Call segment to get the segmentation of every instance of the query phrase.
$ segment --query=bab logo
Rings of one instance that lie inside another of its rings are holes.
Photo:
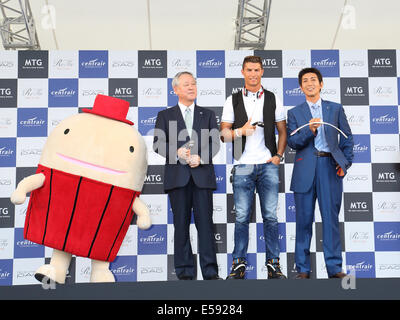
[[[398,106],[370,106],[370,125],[372,134],[399,134],[398,111]]]
[[[13,260],[11,259],[7,260],[0,260],[0,286],[11,286],[12,284],[12,280]]]
[[[110,270],[115,277],[117,282],[133,282],[137,281],[137,256],[117,256],[115,260],[110,263]]]
[[[16,165],[16,138],[0,138],[0,167],[15,167]]]
[[[172,79],[169,78],[168,81],[168,106],[174,106],[178,104],[178,98],[173,89],[172,84]]]
[[[323,77],[339,77],[339,50],[311,50],[311,63],[312,67],[317,68],[321,73]]]
[[[400,247],[400,222],[374,222],[375,238],[375,251],[398,251]]]
[[[375,256],[374,252],[346,252],[346,260],[347,270],[353,271],[354,269],[357,278],[375,278]]]
[[[79,53],[79,78],[108,78],[108,51],[90,51],[81,50]]]
[[[286,222],[295,222],[296,220],[296,210],[294,198],[294,194],[292,193],[287,193],[285,194],[286,212]]]
[[[224,51],[196,51],[197,63],[197,78],[225,78],[225,55]]]
[[[305,101],[305,97],[299,85],[298,80],[297,78],[284,78],[283,81],[283,91],[284,95],[283,98],[284,106],[295,106],[304,102]]]
[[[215,172],[216,178],[217,189],[213,192],[218,193],[226,193],[226,169],[225,165],[214,165]]]
[[[353,162],[358,163],[367,163],[371,162],[370,140],[370,136],[368,135],[353,135],[354,143],[353,149],[354,157]]]
[[[246,262],[247,260],[246,271],[246,276],[245,274],[246,279],[257,279],[257,254],[255,253],[247,253]],[[231,270],[230,271],[231,267],[233,258],[232,254],[228,254],[227,257],[227,274],[229,274]]]
[[[167,225],[153,225],[150,229],[146,230],[138,229],[138,254],[167,254]]]
[[[147,107],[145,108],[139,108],[138,115],[138,127],[140,134],[146,136],[146,135],[150,135],[152,133],[150,131],[154,129],[155,124],[158,113],[159,112],[165,109],[166,108],[158,107]]]
[[[48,99],[49,107],[78,107],[78,79],[49,79],[49,97]]]
[[[256,225],[257,231],[257,252],[261,253],[265,252],[266,246],[265,242],[264,227],[262,223],[257,223],[257,227]],[[278,238],[279,242],[280,252],[286,252],[286,227],[285,223],[278,223]]]
[[[15,228],[14,233],[15,231],[14,252],[14,258],[29,258],[44,257],[44,246],[34,243],[26,239],[24,239],[23,235],[24,229],[22,228]]]
[[[17,119],[18,117],[18,122],[17,133],[18,137],[47,137],[47,130],[48,108],[18,108]]]

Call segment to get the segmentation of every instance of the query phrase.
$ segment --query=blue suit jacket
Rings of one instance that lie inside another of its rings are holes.
[[[301,128],[295,135],[291,136],[289,134],[299,127],[309,122],[312,117],[308,104],[305,102],[288,111],[287,121],[288,139],[288,144],[291,148],[296,150],[296,153],[292,177],[290,190],[296,192],[306,192],[310,189],[314,179],[317,158],[315,154],[314,140],[315,136],[308,127]],[[326,125],[323,127],[325,131],[327,142],[333,157],[336,162],[343,170],[346,175],[347,169],[351,166],[353,158],[353,137],[343,107],[339,104],[333,102],[322,100],[322,109],[323,121],[334,125],[343,131],[348,137],[347,139],[340,134],[336,129]]]
[[[220,147],[219,143],[219,132],[214,111],[195,105],[194,112],[192,132],[192,136],[189,137],[181,111],[178,105],[159,112],[156,120],[153,144],[153,148],[155,152],[166,158],[166,163],[164,171],[164,190],[167,191],[176,188],[185,186],[189,181],[191,175],[195,184],[201,188],[205,188],[216,189],[216,178],[212,162],[212,158],[218,153]],[[177,150],[190,140],[195,142],[191,150],[191,154],[198,154],[204,163],[195,168],[191,168],[186,164],[181,164],[177,157]],[[201,129],[208,129],[202,132]]]

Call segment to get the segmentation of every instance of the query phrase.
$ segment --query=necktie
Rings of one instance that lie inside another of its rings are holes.
[[[188,131],[189,136],[191,137],[192,127],[193,121],[190,108],[188,106],[185,111],[185,124]]]
[[[314,140],[314,145],[316,149],[320,151],[324,151],[323,148],[324,130],[322,125],[318,128],[316,137]],[[317,104],[313,104],[312,107],[314,111],[313,116],[315,118],[320,118],[322,122],[321,110]]]

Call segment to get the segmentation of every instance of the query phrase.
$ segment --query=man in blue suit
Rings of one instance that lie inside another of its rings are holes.
[[[168,194],[173,214],[174,230],[174,261],[176,276],[181,280],[192,280],[195,275],[195,268],[189,234],[192,208],[196,227],[198,232],[200,265],[202,271],[203,279],[210,280],[219,280],[212,215],[213,215],[213,192],[216,188],[216,179],[212,159],[219,150],[219,132],[214,112],[196,105],[197,89],[196,81],[190,72],[180,72],[174,77],[172,84],[174,91],[177,95],[179,100],[176,106],[159,112],[156,120],[153,145],[154,151],[166,158],[164,174],[164,190]]]
[[[296,209],[296,231],[295,260],[297,272],[297,279],[309,278],[310,268],[310,243],[312,235],[312,227],[316,198],[318,200],[323,226],[323,248],[326,267],[329,278],[343,278],[346,274],[342,272],[342,262],[341,245],[338,216],[340,211],[343,187],[343,178],[352,163],[353,155],[353,137],[343,108],[340,104],[320,99],[320,92],[323,86],[322,76],[319,70],[314,68],[306,68],[300,71],[298,78],[300,86],[306,98],[305,102],[288,111],[287,120],[288,144],[296,153],[290,189],[294,194]],[[317,123],[321,121],[332,124],[341,130],[347,137],[340,135],[336,129],[330,126]],[[293,131],[305,124],[310,124],[292,135]]]

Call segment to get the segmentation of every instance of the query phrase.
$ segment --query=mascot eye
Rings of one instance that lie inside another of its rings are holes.
[[[70,129],[66,129],[64,132],[65,135],[69,133]]]
[[[131,145],[129,149],[132,154],[134,151],[134,147],[132,146]]]

